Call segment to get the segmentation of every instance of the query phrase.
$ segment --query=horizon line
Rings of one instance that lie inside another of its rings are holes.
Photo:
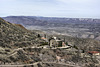
[[[96,18],[88,17],[65,17],[61,16],[63,17],[59,16],[38,16],[32,15],[34,16],[30,15],[10,15],[8,16],[0,16],[2,19],[2,17],[6,17],[17,16],[21,16],[19,17],[24,16],[28,17],[26,16],[34,17],[41,17],[54,18],[72,18],[79,19],[77,18],[82,19],[100,19],[100,18]]]

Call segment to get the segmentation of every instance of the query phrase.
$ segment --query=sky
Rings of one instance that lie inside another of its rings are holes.
[[[0,17],[11,16],[37,16],[52,17],[60,17],[75,18],[100,18],[100,0],[0,0]]]

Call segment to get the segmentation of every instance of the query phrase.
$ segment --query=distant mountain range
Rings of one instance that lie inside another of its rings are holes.
[[[69,23],[81,24],[80,23],[82,24],[87,23],[100,23],[100,19],[84,18],[63,18],[49,17],[43,17],[29,16],[6,16],[8,17],[3,17],[4,20],[5,18],[5,20],[10,22],[13,23],[25,25],[30,25],[34,26],[32,25],[37,26],[57,26],[60,27],[58,26],[64,26]],[[63,25],[61,25],[61,24],[62,24]]]

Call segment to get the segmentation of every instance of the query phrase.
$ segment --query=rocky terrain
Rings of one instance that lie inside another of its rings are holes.
[[[59,38],[64,39],[65,37],[65,41],[68,42],[69,45],[71,45],[71,47],[66,49],[47,47],[50,45],[44,40],[40,38],[42,37],[38,34],[45,34],[40,31],[34,30],[33,31],[29,30],[28,30],[22,26],[23,25],[11,23],[6,21],[1,18],[0,19],[0,66],[5,66],[5,65],[9,67],[11,65],[13,65],[15,67],[26,66],[31,67],[31,65],[39,67],[71,67],[99,67],[100,65],[100,56],[97,56],[89,54],[88,51],[100,51],[100,41],[98,41],[91,39],[79,38],[66,36],[58,35],[48,35],[48,39],[53,36],[55,36]]]

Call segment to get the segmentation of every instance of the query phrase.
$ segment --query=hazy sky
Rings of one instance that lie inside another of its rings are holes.
[[[54,17],[63,17],[78,18],[100,18],[100,0],[0,0],[0,17],[12,15],[17,16],[23,15],[28,16],[39,16]]]

